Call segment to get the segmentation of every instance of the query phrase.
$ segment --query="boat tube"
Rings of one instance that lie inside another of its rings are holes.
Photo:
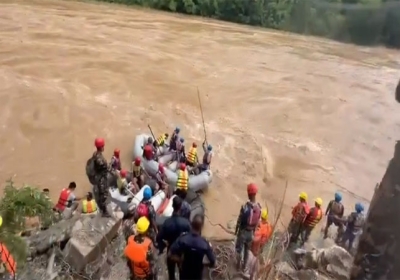
[[[158,170],[159,163],[154,160],[147,160],[142,157],[143,153],[143,148],[142,148],[147,141],[149,135],[141,134],[136,137],[133,148],[133,159],[139,156],[142,160],[142,165],[146,172],[151,176],[155,176]],[[208,188],[208,187],[212,180],[212,173],[210,170],[206,170],[197,175],[189,175],[189,183],[188,188],[196,192]],[[171,168],[166,168],[165,171],[167,182],[170,186],[175,187],[177,180],[177,173],[170,169]],[[160,163],[165,163],[169,160],[173,159],[173,155],[168,153],[164,147],[163,151],[164,155],[160,157]],[[176,170],[176,162],[170,165],[170,167]]]
[[[126,195],[121,194],[117,188],[110,188],[109,190],[111,198],[111,202],[121,209],[122,212],[126,215],[129,211],[130,210],[134,208],[142,201],[143,197],[143,193],[145,188],[151,188],[147,185],[146,185],[141,188],[141,189],[137,194],[132,197],[130,194]],[[155,201],[158,203],[158,200]]]

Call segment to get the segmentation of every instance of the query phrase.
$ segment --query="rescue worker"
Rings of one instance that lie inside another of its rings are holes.
[[[94,194],[96,202],[101,213],[103,217],[111,217],[111,212],[108,206],[108,196],[109,196],[107,175],[108,171],[108,167],[107,162],[103,154],[105,143],[104,138],[95,138],[95,144],[96,150],[93,154],[95,175],[95,180],[96,184],[94,186]]]
[[[121,169],[120,152],[120,150],[116,148],[110,162],[110,170],[113,171],[120,171]]]
[[[344,232],[344,227],[342,219],[344,214],[344,207],[342,203],[341,204],[342,196],[338,191],[334,195],[334,200],[331,200],[328,205],[326,209],[325,215],[327,215],[327,221],[326,226],[324,232],[324,238],[325,240],[328,236],[328,232],[329,228],[332,224],[338,226],[336,242],[340,239]]]
[[[157,183],[157,187],[156,191],[158,191],[160,189],[166,190],[164,189],[169,185],[166,183],[166,179],[165,168],[163,165],[164,164],[159,163],[158,170],[156,173],[155,178],[155,179]]]
[[[132,164],[132,180],[136,188],[140,189],[143,187],[144,183],[144,170],[142,166],[141,165],[141,161],[140,157],[136,157],[134,162]]]
[[[298,240],[300,233],[301,226],[303,223],[306,217],[309,213],[309,207],[307,201],[308,196],[305,192],[301,192],[299,195],[299,200],[298,204],[294,207],[292,209],[292,218],[290,222],[288,227],[288,231],[290,235],[290,243],[296,243]]]
[[[184,138],[179,138],[179,139],[176,144],[176,160],[181,163],[185,163],[186,161],[185,147],[184,142]]]
[[[176,195],[182,199],[182,206],[180,210],[180,216],[185,218],[189,220],[190,219],[191,211],[191,205],[185,200],[187,195],[187,190],[177,189],[175,193]]]
[[[156,155],[153,144],[153,139],[150,137],[149,136],[147,144],[144,146],[143,151],[143,157],[147,160],[155,160],[155,155]]]
[[[172,245],[168,254],[170,259],[179,263],[180,270],[179,275],[180,280],[202,280],[204,265],[203,260],[206,255],[209,262],[208,266],[214,267],[216,263],[216,258],[209,242],[200,235],[203,227],[204,221],[202,215],[195,215],[191,224],[191,232],[180,236]]]
[[[82,213],[87,214],[93,213],[97,211],[97,205],[94,199],[93,198],[93,194],[92,192],[88,192],[86,198],[87,199],[82,200]]]
[[[149,229],[150,224],[149,220],[145,217],[140,217],[136,224],[136,235],[132,235],[128,238],[126,248],[125,246],[124,254],[127,259],[127,264],[130,270],[131,274],[130,280],[151,280],[156,279],[156,269],[155,265],[156,261],[154,245],[152,241],[146,234]]]
[[[346,229],[343,235],[341,242],[344,247],[348,241],[348,245],[347,248],[349,252],[353,247],[353,244],[356,237],[360,235],[361,235],[363,227],[365,223],[365,217],[363,213],[364,209],[364,206],[360,203],[356,203],[355,206],[355,211],[350,214],[346,220]]]
[[[5,276],[5,274],[8,274],[9,278],[1,278],[4,279],[15,279],[16,270],[17,268],[17,264],[13,257],[10,253],[6,246],[1,242],[0,243],[0,261],[1,259],[0,268],[0,275]],[[0,215],[0,227],[1,227],[3,223],[3,219]]]
[[[155,236],[157,233],[157,227],[155,219],[156,219],[156,213],[154,208],[150,200],[152,196],[152,191],[150,187],[148,186],[144,186],[143,197],[142,201],[139,204],[136,209],[135,222],[136,220],[137,222],[140,217],[146,217],[150,222],[150,228],[148,233],[152,240],[155,240]]]
[[[237,237],[235,246],[236,250],[236,266],[238,270],[243,270],[247,262],[252,241],[254,236],[254,232],[260,220],[261,216],[261,208],[260,204],[256,202],[256,196],[258,191],[258,187],[253,183],[247,184],[248,201],[241,207],[240,211],[236,225],[235,234]],[[241,258],[243,252],[243,263]]]
[[[158,147],[162,147],[165,146],[167,139],[168,141],[169,134],[167,133],[165,133],[161,135],[153,142],[154,147],[157,149]]]
[[[186,163],[188,166],[195,167],[197,165],[198,161],[197,148],[197,144],[195,143],[193,143],[192,146],[189,151],[186,158]]]
[[[74,182],[70,182],[68,188],[64,188],[61,192],[57,203],[55,206],[55,210],[61,213],[67,208],[70,208],[72,212],[76,210],[79,204],[77,203],[83,198],[75,196],[74,192],[76,189],[76,183]]]
[[[176,143],[179,138],[180,128],[178,127],[176,127],[171,136],[170,142],[169,145],[169,150],[172,151],[176,151]]]
[[[211,169],[210,168],[210,166],[213,154],[212,151],[212,147],[213,146],[209,145],[206,146],[205,140],[202,145],[204,153],[202,163],[203,164],[199,165],[199,172],[200,172]]]
[[[315,206],[311,208],[308,214],[305,219],[304,223],[302,224],[300,232],[301,236],[301,245],[304,245],[308,240],[312,232],[315,227],[321,220],[323,216],[323,212],[321,208],[323,202],[321,198],[316,198],[315,201]]]
[[[262,209],[261,214],[261,221],[257,227],[254,234],[254,238],[252,242],[251,250],[254,256],[258,256],[263,250],[263,248],[270,238],[273,232],[273,228],[271,224],[268,221],[268,213],[267,209]]]
[[[127,171],[124,169],[123,168],[120,172],[119,177],[117,181],[117,185],[118,189],[121,194],[126,195],[127,193],[128,183],[126,178],[127,176]]]
[[[189,175],[187,170],[186,168],[186,164],[182,163],[179,165],[178,176],[177,175],[176,191],[181,190],[187,192],[188,188],[189,179]]]
[[[173,206],[173,211],[172,216],[166,219],[161,228],[157,236],[157,240],[159,255],[163,253],[164,249],[167,248],[167,252],[168,254],[171,246],[177,239],[180,236],[184,233],[190,232],[191,228],[189,221],[181,216],[180,212],[182,208],[183,202],[180,197],[177,196],[173,198],[172,208]],[[175,273],[176,263],[169,258],[167,258],[168,280],[175,280]]]

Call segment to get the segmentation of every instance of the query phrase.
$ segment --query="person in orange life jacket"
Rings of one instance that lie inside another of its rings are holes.
[[[72,212],[78,207],[79,203],[78,202],[83,198],[79,197],[76,197],[74,193],[74,192],[76,188],[76,183],[71,181],[68,187],[69,188],[64,188],[61,192],[57,203],[55,207],[56,210],[61,213],[66,209],[64,208],[71,208]]]
[[[143,168],[141,165],[141,158],[137,156],[132,164],[132,178],[133,183],[138,190],[139,190],[143,187],[144,183],[144,173]]]
[[[3,277],[2,279],[15,279],[16,270],[17,268],[17,264],[13,257],[10,253],[6,246],[2,243],[0,241],[0,265],[1,269],[0,270],[0,275],[4,276]],[[0,215],[0,227],[1,227],[3,223],[3,219]],[[10,277],[8,278],[4,277],[6,276]],[[4,275],[7,274],[9,275]]]
[[[116,148],[114,151],[114,153],[110,161],[110,170],[120,171],[121,169],[120,152],[120,150]]]
[[[308,196],[305,192],[301,192],[299,195],[299,200],[298,204],[294,207],[292,209],[292,218],[288,226],[288,231],[290,235],[290,243],[296,243],[298,240],[300,234],[300,230],[303,223],[306,217],[309,213],[309,207],[307,203],[307,200]]]
[[[338,227],[337,232],[337,240],[341,237],[344,232],[344,225],[342,221],[342,220],[344,213],[344,207],[342,203],[341,204],[342,196],[339,192],[336,192],[334,196],[334,200],[331,200],[328,205],[326,209],[325,215],[327,215],[327,221],[326,226],[324,230],[324,239],[328,238],[328,233],[329,227],[333,224],[337,226]]]
[[[196,143],[193,143],[192,146],[189,151],[186,158],[186,164],[189,166],[194,167],[196,166],[198,162],[197,145]]]
[[[86,199],[82,200],[82,213],[87,213],[85,214],[94,213],[97,211],[97,205],[94,199],[93,198],[93,194],[92,192],[88,192],[86,196]]]
[[[237,269],[244,269],[247,262],[252,241],[254,236],[254,232],[260,220],[261,214],[261,208],[260,204],[256,202],[256,196],[258,191],[258,187],[254,183],[250,183],[247,187],[248,201],[241,207],[240,211],[236,225],[235,234],[237,236],[236,243],[236,263]],[[243,263],[241,257],[243,251]]]
[[[150,225],[149,234],[152,238],[154,241],[155,235],[157,232],[156,217],[156,213],[154,208],[150,200],[152,196],[152,191],[150,187],[148,186],[144,186],[143,197],[142,201],[139,204],[136,209],[135,222],[136,220],[137,222],[140,217],[147,217],[150,222]]]
[[[169,145],[169,150],[172,151],[176,151],[176,143],[179,138],[180,128],[178,127],[176,127],[172,134]]]
[[[212,146],[208,144],[206,148],[206,142],[204,141],[202,145],[202,146],[204,153],[202,163],[198,166],[199,170],[199,172],[202,172],[206,170],[209,170],[210,168],[211,163],[213,154],[212,150],[213,150]]]
[[[178,262],[179,269],[179,280],[203,280],[203,272],[205,264],[203,262],[205,255],[210,263],[206,266],[215,267],[216,262],[216,258],[210,243],[205,238],[200,235],[204,224],[204,220],[202,215],[198,214],[194,216],[191,225],[191,232],[182,235],[171,245],[168,257],[173,261]]]
[[[186,232],[190,232],[191,228],[189,221],[181,216],[180,211],[181,211],[183,202],[182,199],[177,196],[173,198],[172,208],[173,206],[173,213],[171,217],[167,218],[161,227],[159,232],[157,236],[157,240],[159,255],[161,255],[167,246],[167,252],[169,252],[170,247],[176,240],[179,236]],[[176,263],[169,258],[167,258],[167,262],[168,276],[169,280],[175,280],[175,273]]]
[[[252,243],[251,250],[254,256],[258,256],[263,250],[263,248],[270,238],[273,232],[273,230],[272,226],[268,221],[268,213],[267,209],[263,209],[261,212],[261,221],[257,227],[254,234],[254,238]]]
[[[127,259],[127,264],[131,274],[130,280],[151,280],[156,279],[156,261],[155,250],[154,245],[152,241],[147,235],[149,228],[150,224],[149,220],[145,217],[141,217],[136,224],[136,230],[137,234],[129,236],[127,242],[124,252],[124,254]]]
[[[301,245],[304,245],[308,240],[312,232],[315,227],[321,220],[323,216],[323,212],[321,208],[323,202],[321,198],[316,198],[315,201],[315,206],[311,208],[302,225],[300,230],[301,240]]]

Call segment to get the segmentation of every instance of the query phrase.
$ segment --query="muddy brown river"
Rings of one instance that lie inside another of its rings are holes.
[[[170,132],[176,125],[180,126],[188,144],[194,141],[201,143],[204,137],[196,90],[197,85],[202,95],[207,136],[216,153],[212,166],[215,176],[209,191],[205,195],[208,215],[213,222],[225,224],[236,217],[240,204],[246,198],[245,185],[252,181],[260,184],[262,201],[269,202],[271,210],[281,197],[285,180],[290,181],[283,214],[287,218],[300,190],[308,192],[310,199],[320,196],[327,202],[336,190],[342,190],[348,211],[356,200],[366,202],[372,195],[375,184],[380,180],[393,151],[393,145],[400,133],[400,117],[393,97],[400,66],[400,52],[380,48],[363,48],[324,40],[203,19],[129,8],[115,5],[42,0],[1,1],[0,6],[0,116],[1,142],[0,180],[4,181],[12,176],[17,183],[28,183],[50,188],[53,200],[57,198],[59,191],[71,181],[77,181],[79,195],[90,189],[83,167],[93,150],[93,140],[97,135],[106,138],[106,154],[109,159],[115,147],[121,148],[124,166],[129,166],[134,137],[138,133],[148,133],[147,124],[151,125],[155,133]],[[207,226],[208,235],[219,235],[223,232],[217,227]]]

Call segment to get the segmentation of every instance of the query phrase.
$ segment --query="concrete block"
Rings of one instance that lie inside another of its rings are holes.
[[[86,265],[95,261],[103,254],[110,243],[117,235],[122,222],[121,215],[114,218],[104,218],[99,215],[93,217],[89,216],[83,217],[75,224],[72,237],[67,244],[64,252],[65,260],[77,271],[82,271]]]

